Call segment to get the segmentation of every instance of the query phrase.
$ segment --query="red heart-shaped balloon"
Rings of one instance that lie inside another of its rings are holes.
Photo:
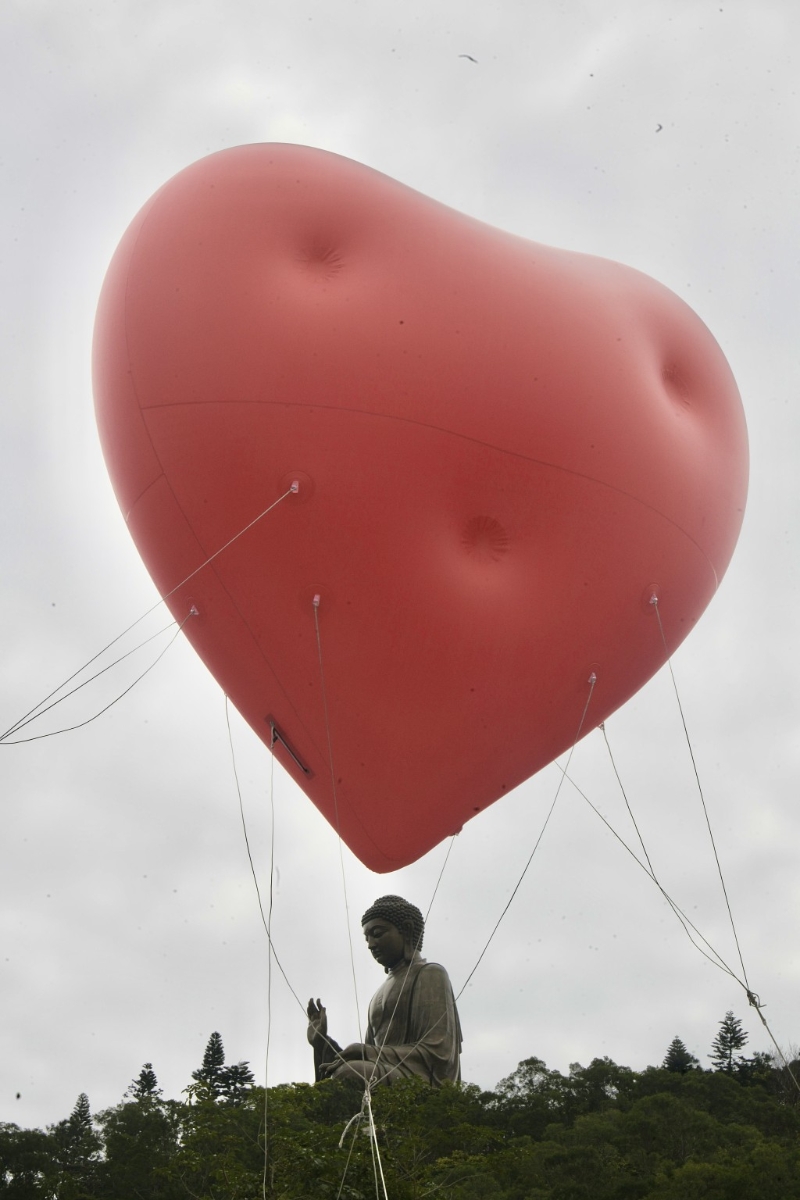
[[[746,433],[737,389],[724,357],[702,322],[672,293],[640,273],[615,263],[527,242],[474,221],[352,161],[305,147],[254,144],[214,154],[177,175],[148,202],[123,238],[104,284],[95,330],[95,394],[104,453],[127,524],[158,588],[165,596],[297,482],[292,492],[166,600],[177,619],[198,608],[184,632],[239,710],[268,745],[277,728],[276,754],[364,864],[380,872],[406,865],[558,755],[628,698],[666,660],[653,594],[671,652],[706,607],[730,558],[742,519],[747,475]]]

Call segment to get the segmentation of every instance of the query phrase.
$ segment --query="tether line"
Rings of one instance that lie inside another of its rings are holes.
[[[264,1161],[262,1181],[262,1199],[267,1200],[267,1184],[269,1155],[268,1122],[268,1075],[272,1019],[272,924],[274,900],[275,840],[274,771],[274,752],[270,757],[269,799],[270,805],[270,862],[268,916],[267,922],[269,935],[268,942],[267,983],[267,1031],[264,1068],[265,1076],[264,1101]],[[273,728],[272,735],[273,744],[275,735]]]
[[[562,774],[546,817],[529,857],[509,897],[476,962],[455,998],[457,1001],[465,990],[478,968],[490,945],[501,923],[509,909],[525,877],[541,842],[559,796],[564,780],[564,775]],[[576,734],[567,759],[568,767],[581,734],[596,683],[597,676],[593,671],[588,680],[589,692],[582,711]]]
[[[34,714],[62,689],[66,686],[126,635],[159,605],[157,605],[141,616],[113,639],[45,697],[36,705],[21,717],[0,736],[0,742],[15,732],[25,724],[29,723],[29,719],[34,719]],[[100,671],[98,675],[104,673]]]
[[[586,794],[560,764],[556,760],[555,764],[562,774],[614,836],[636,863],[655,884],[682,924],[693,945],[716,967],[728,975],[743,987],[745,986],[739,978],[683,911],[672,899],[663,887],[650,867],[646,866],[603,814],[592,802]],[[691,928],[709,949],[715,958],[710,957],[693,939],[687,926]]]
[[[733,915],[705,799],[697,765],[673,668],[660,613],[658,596],[652,595],[650,602],[654,608],[662,641],[667,658],[667,664],[685,737],[712,848],[720,882],[741,967],[746,989],[750,991],[749,983]]]
[[[271,933],[270,921],[265,913],[257,875],[254,864],[246,823],[241,789],[234,757],[233,768],[238,798],[240,816],[247,856],[256,893],[261,922],[266,934],[271,952],[289,990],[293,997],[304,1013],[306,1009],[289,980],[275,948]],[[231,739],[231,752],[233,758],[233,745],[229,720],[228,721],[228,732]],[[226,695],[226,721],[228,718],[228,699]],[[271,917],[271,908],[268,909]]]
[[[334,813],[346,920],[351,970],[354,993],[359,1040],[363,1045],[363,1038],[358,999],[354,951],[350,921],[350,912],[340,824],[340,819],[329,714],[319,618],[320,595],[316,594],[312,601],[317,646],[324,721],[325,725]]]
[[[192,614],[190,612],[177,627],[173,636],[164,648],[147,668],[127,687],[114,699],[92,716],[83,721],[71,726],[41,734],[22,738],[9,738],[4,741],[0,741],[2,745],[14,745],[27,743],[43,739],[82,728],[91,723],[105,713],[117,703],[127,694],[156,666],[173,644],[184,625]]]
[[[585,801],[640,867],[654,882],[677,917],[692,944],[711,964],[730,976],[745,992],[749,1004],[754,1007],[772,1042],[782,1063],[800,1093],[800,1085],[784,1053],[774,1036],[763,1014],[763,1006],[757,994],[752,991],[746,981],[740,978],[665,890],[653,871],[643,863],[606,818],[562,767],[556,762],[572,786]],[[694,931],[715,957],[717,961],[704,951],[691,935],[690,929]],[[643,850],[650,864],[650,860],[643,845]],[[615,774],[619,777],[615,767]]]
[[[261,520],[279,504],[291,494],[296,494],[299,489],[297,484],[293,483],[286,491],[213,553],[179,583],[164,595],[161,600],[142,616],[147,616],[187,583],[206,567]]]
[[[170,597],[187,583],[291,494],[296,494],[300,488],[295,480],[286,491],[205,560],[179,583],[169,591],[60,684],[24,715],[0,736],[0,743],[20,728],[37,714],[39,709],[113,646],[162,605]],[[21,740],[38,740],[33,738]]]
[[[601,729],[615,776],[647,862],[647,868],[605,817],[570,777],[569,782],[582,797],[637,863],[654,882],[684,928],[693,945],[707,957],[701,947],[697,945],[689,932],[687,923],[708,948],[718,961],[712,961],[712,965],[719,966],[734,978],[737,982],[741,982],[722,957],[666,892],[657,876],[634,815],[613,755],[605,726],[603,723]]]
[[[632,810],[625,788],[620,777],[607,734],[605,722],[602,722],[600,727],[614,773],[626,806],[653,879],[657,882],[654,869],[637,822]]]
[[[453,834],[450,839],[447,851],[428,906],[424,920],[427,923],[435,899],[451,854],[457,834]]]
[[[336,1200],[340,1200],[346,1179],[358,1131],[360,1124],[359,1119],[364,1115],[360,1112],[348,1123],[340,1139],[339,1148],[341,1149],[350,1124],[356,1123],[353,1132],[348,1153],[338,1191],[337,1190]]]
[[[373,1148],[373,1154],[377,1162],[377,1167],[380,1177],[384,1200],[388,1200],[388,1196],[378,1141],[371,1101],[371,1088],[368,1086],[365,1091],[366,1104],[368,1116],[371,1144]]]
[[[705,800],[696,760],[680,696],[661,617],[658,596],[654,594],[649,598],[656,615],[660,636],[667,658],[667,664],[685,736],[700,799],[734,939],[742,971],[743,981],[730,972],[746,993],[749,1003],[756,1011],[796,1088],[800,1093],[800,1084],[792,1071],[791,1067],[773,1034],[763,1014],[763,1006],[758,994],[753,991],[749,983],[725,881]]]
[[[47,701],[42,701],[38,708],[34,715],[27,714],[8,730],[0,736],[0,743],[19,731],[64,701],[113,668],[163,634],[173,627],[177,622],[171,621],[169,625],[165,626],[130,650],[123,654],[96,673],[45,707],[42,707]],[[75,672],[76,675],[81,672]],[[55,694],[51,692],[51,696]]]

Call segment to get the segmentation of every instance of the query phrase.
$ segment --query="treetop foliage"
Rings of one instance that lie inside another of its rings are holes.
[[[677,1035],[671,1042],[664,1060],[662,1066],[667,1070],[684,1074],[689,1070],[699,1065],[699,1060],[689,1052],[682,1040]]]
[[[158,1086],[157,1078],[150,1062],[143,1065],[139,1075],[130,1085],[126,1095],[135,1100],[154,1099],[162,1094],[162,1090]]]
[[[185,1090],[191,1099],[209,1099],[237,1105],[242,1102],[248,1089],[254,1084],[254,1077],[248,1063],[243,1061],[225,1066],[225,1054],[222,1039],[218,1032],[214,1032],[210,1037],[205,1050],[201,1067],[192,1073],[193,1083]]]
[[[730,1074],[734,1073],[737,1064],[743,1061],[743,1057],[736,1054],[747,1043],[748,1035],[743,1030],[741,1021],[729,1010],[720,1024],[719,1030],[712,1044],[712,1051],[709,1056],[717,1069],[725,1071]]]

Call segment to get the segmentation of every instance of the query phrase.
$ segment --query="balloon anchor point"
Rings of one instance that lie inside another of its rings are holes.
[[[312,603],[314,608],[318,609],[320,605],[321,597],[319,593],[317,593],[313,596]]]
[[[659,584],[654,583],[650,583],[642,590],[640,601],[642,609],[645,613],[652,613],[658,610],[659,604],[659,592],[662,590]]]
[[[315,491],[314,481],[308,474],[299,469],[292,469],[282,474],[276,482],[278,495],[282,498],[295,498],[297,503],[305,503],[310,500]]]

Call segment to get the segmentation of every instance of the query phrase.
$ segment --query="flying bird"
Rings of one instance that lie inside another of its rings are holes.
[[[656,133],[660,132],[663,128],[663,125],[659,123],[655,131]]]
[[[478,60],[469,54],[459,54],[459,58],[465,58],[472,62],[477,64]]]

